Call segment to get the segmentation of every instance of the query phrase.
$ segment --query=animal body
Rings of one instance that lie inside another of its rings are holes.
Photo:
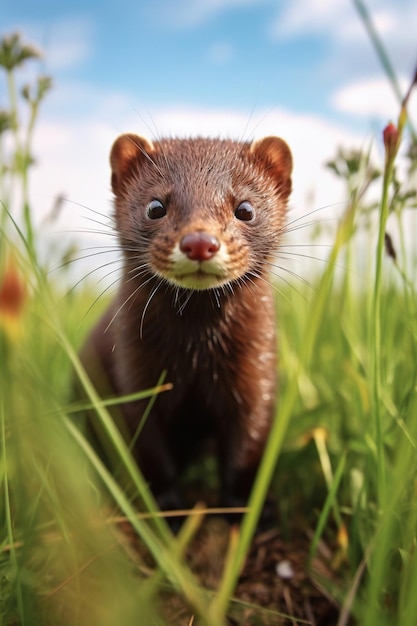
[[[228,506],[244,502],[248,495],[265,446],[274,412],[276,392],[276,339],[274,301],[269,272],[284,230],[287,201],[291,190],[292,157],[287,144],[275,136],[251,142],[238,142],[214,139],[163,139],[153,142],[134,135],[123,135],[116,140],[111,151],[112,187],[115,198],[115,222],[123,260],[123,271],[118,292],[112,304],[93,330],[82,351],[82,359],[94,382],[101,388],[102,379],[96,372],[103,372],[113,394],[123,395],[154,387],[164,370],[173,390],[159,395],[134,447],[134,454],[160,505],[167,508],[182,506],[177,484],[181,473],[189,463],[201,440],[208,436],[214,440],[220,479],[220,504]],[[141,420],[146,400],[122,404],[123,425],[132,437]]]

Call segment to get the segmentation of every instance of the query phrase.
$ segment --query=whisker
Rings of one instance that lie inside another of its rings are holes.
[[[107,286],[100,293],[94,300],[90,306],[88,308],[81,321],[83,321],[88,315],[100,299],[116,285],[118,284],[119,280],[119,278],[117,278]],[[112,271],[111,273],[106,274],[106,278],[111,275]],[[107,330],[110,324],[106,328],[104,332],[107,332]]]
[[[85,235],[96,235],[117,238],[113,230],[108,230],[86,229],[72,229],[70,230],[66,230],[56,231],[57,233],[66,234],[66,235],[71,234],[80,235],[78,234]]]
[[[273,106],[267,109],[252,129],[249,136],[253,136],[258,127],[260,126],[277,107]],[[248,130],[249,126],[249,123],[253,117],[256,107],[257,103],[256,101],[251,110],[249,117],[242,134],[242,139],[239,141],[243,141],[243,138]]]
[[[137,267],[133,268],[128,271],[128,274],[132,274],[127,278],[126,282],[132,282],[139,278],[146,275],[148,272],[149,277],[143,284],[147,284],[153,277],[152,271],[148,264],[149,263],[143,263]]]
[[[330,248],[330,249],[334,246],[331,244],[325,244],[317,243],[319,244],[309,243],[293,243],[295,244],[287,243],[289,244],[284,243],[280,244],[279,248],[280,252],[282,248],[291,247],[291,248],[304,247],[313,247],[326,248]]]
[[[221,308],[221,303],[219,294],[217,289],[214,289],[213,292],[213,296],[215,300],[217,307],[217,308]]]
[[[299,274],[293,270],[281,265],[274,265],[275,269],[285,273],[302,282],[306,286],[315,291],[315,286],[304,277]],[[283,278],[279,272],[272,272],[270,269],[270,272],[274,277],[284,281],[288,286],[293,286],[290,282]]]
[[[81,252],[92,250],[88,254],[84,254],[81,256],[74,257],[63,263],[51,269],[50,272],[51,273],[64,268],[71,264],[72,264],[103,255],[107,254],[105,253],[113,254],[120,251],[119,247],[110,248],[106,246],[106,247],[103,246],[101,250],[100,247],[95,247],[87,248]],[[123,262],[121,257],[117,258],[117,257],[113,260]]]
[[[339,202],[333,203],[319,207],[310,211],[309,212],[291,220],[286,223],[287,226],[291,226],[291,225],[311,216],[321,211],[323,211],[327,209],[339,206],[344,206],[345,202],[341,201]],[[311,223],[315,223],[317,222],[313,222]]]
[[[146,127],[152,137],[156,137],[158,141],[162,138],[160,132],[153,116],[151,112],[145,103],[141,102],[141,106],[143,106],[152,124],[152,126],[147,122],[145,118],[136,107],[132,105],[132,109]]]
[[[109,223],[105,221],[103,221],[86,216],[83,216],[83,221],[88,222],[90,222],[106,228],[113,228],[114,230],[114,224],[113,226]]]
[[[298,259],[305,259],[327,263],[328,259],[302,253],[280,250],[276,257],[277,258],[281,258],[282,260],[287,259],[292,261]],[[268,264],[273,265],[271,262],[267,262]]]
[[[270,271],[270,274],[281,282],[285,284],[291,289],[295,291],[303,300],[307,301],[306,296],[298,289],[294,283],[290,281],[285,278],[281,274]],[[275,282],[268,281],[263,277],[259,275],[259,278],[268,284],[280,297],[285,299],[290,304],[290,300],[288,294],[281,289],[280,285]],[[300,275],[294,274],[297,279],[301,279]],[[315,287],[307,283],[314,291]],[[281,268],[285,271],[287,269]]]
[[[146,312],[149,306],[151,301],[155,294],[158,290],[162,283],[162,280],[155,285],[149,296],[143,309],[141,318],[140,327],[140,338],[143,338],[143,328]]]
[[[73,292],[77,287],[89,277],[106,267],[114,265],[114,261],[101,265],[92,269],[81,277],[71,288],[68,292],[68,294]],[[100,277],[97,282],[101,282],[107,278],[112,274],[120,271],[120,267],[118,267]]]
[[[152,165],[160,175],[163,180],[165,177],[163,172],[152,157],[140,144],[135,142],[131,137],[130,140],[132,144],[133,144]]]
[[[313,220],[288,228],[288,224],[283,230],[284,237],[286,234],[296,232],[300,230],[305,229],[309,227],[323,224],[329,222],[334,222],[340,219],[337,217],[327,217],[329,218],[324,218],[317,220]],[[294,224],[296,220],[295,219]]]
[[[130,294],[118,308],[110,320],[108,324],[104,330],[104,333],[106,333],[115,320],[119,314],[130,300],[135,297],[136,294],[142,289],[142,285],[139,285],[135,290],[130,293]]]
[[[250,123],[254,116],[255,110],[257,105],[257,101],[255,101],[252,106],[251,110],[246,123],[243,129],[243,131],[239,140],[239,143],[244,143],[248,140],[244,137],[248,136],[248,138],[252,135],[253,135],[260,122],[259,121],[256,125],[254,129],[252,129],[251,133],[248,132],[249,126]]]
[[[64,198],[64,202],[84,209],[90,212],[103,217],[107,217],[107,214],[99,211],[89,206],[77,201],[73,200],[69,198]]]
[[[92,269],[81,277],[66,293],[66,297],[75,291],[79,285],[92,275],[106,267],[115,265],[113,261],[99,266]],[[120,267],[117,267],[99,277],[98,283],[102,282],[112,275],[120,272]],[[106,289],[118,283],[120,277],[118,276]],[[99,297],[101,297],[101,293]]]
[[[179,306],[178,311],[178,312],[181,316],[187,305],[190,301],[192,297],[193,293],[192,290],[189,290],[189,294],[188,291],[184,302]],[[176,300],[177,303],[177,297],[179,297],[179,289],[177,289]]]

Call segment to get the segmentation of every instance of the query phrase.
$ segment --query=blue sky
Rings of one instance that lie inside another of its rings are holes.
[[[248,138],[271,133],[283,136],[293,149],[295,164],[293,204],[298,211],[338,202],[342,196],[336,182],[322,164],[335,153],[337,146],[358,147],[374,142],[377,158],[382,158],[380,134],[385,122],[397,115],[397,104],[352,0],[138,0],[100,1],[2,0],[0,35],[19,30],[26,40],[37,43],[45,55],[40,64],[32,64],[21,80],[27,80],[40,71],[52,75],[55,87],[45,102],[36,136],[36,156],[39,164],[33,174],[33,194],[39,215],[46,211],[54,194],[63,193],[70,199],[100,211],[109,210],[111,201],[107,156],[113,139],[122,132],[133,131],[146,135],[205,134]],[[417,61],[417,3],[413,0],[365,0],[404,89]],[[0,77],[0,108],[6,105],[5,81]],[[416,98],[411,103],[415,120]]]
[[[227,107],[249,112],[254,108],[284,107],[292,111],[319,114],[363,130],[379,116],[366,105],[362,115],[337,102],[337,96],[344,87],[358,85],[361,81],[384,80],[384,75],[352,0],[170,0],[102,2],[90,0],[65,2],[18,0],[3,0],[2,33],[18,29],[43,49],[45,58],[42,70],[53,75],[58,90],[63,84],[74,85],[75,93],[68,105],[82,113],[92,106],[89,96],[93,90],[127,94],[133,107],[139,102],[150,109],[161,104]],[[367,6],[384,41],[398,75],[404,79],[411,74],[417,55],[414,36],[417,25],[417,11],[414,0],[367,0]]]

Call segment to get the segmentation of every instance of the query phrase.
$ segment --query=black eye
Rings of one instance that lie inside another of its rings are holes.
[[[249,221],[253,220],[255,216],[255,212],[253,206],[247,201],[243,201],[245,202],[240,203],[238,207],[236,208],[235,213],[236,218],[242,221]]]
[[[146,209],[147,215],[150,219],[160,219],[166,215],[166,208],[160,200],[154,199],[148,204]]]

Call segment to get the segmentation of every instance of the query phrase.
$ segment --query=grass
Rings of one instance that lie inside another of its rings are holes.
[[[295,288],[282,283],[277,300],[280,354],[280,396],[275,422],[246,514],[239,529],[231,528],[221,580],[215,593],[209,591],[195,578],[184,556],[201,523],[201,515],[191,515],[175,538],[160,515],[127,447],[81,368],[76,354],[87,326],[78,323],[97,295],[82,287],[63,298],[58,276],[52,279],[37,259],[37,237],[30,210],[31,135],[50,80],[42,79],[34,93],[27,88],[20,105],[13,78],[20,65],[36,55],[34,49],[11,37],[0,59],[8,74],[11,112],[3,117],[0,150],[3,160],[1,179],[2,207],[0,243],[0,530],[0,620],[3,625],[96,624],[167,624],[160,611],[160,597],[169,590],[185,600],[197,623],[212,626],[225,625],[230,603],[268,488],[275,496],[283,535],[291,538],[294,528],[312,529],[307,567],[313,568],[321,542],[332,547],[331,575],[311,573],[340,604],[338,626],[343,626],[351,616],[361,625],[414,626],[416,613],[417,469],[417,261],[414,250],[403,243],[410,207],[415,208],[416,186],[415,136],[407,126],[405,102],[399,109],[399,122],[384,129],[385,161],[381,163],[382,177],[369,167],[369,155],[339,155],[331,167],[346,180],[348,198],[326,264],[313,289],[300,281]],[[71,404],[72,371],[78,375],[108,441],[120,461],[127,483],[115,480],[75,426],[78,407]],[[152,557],[152,563],[133,547],[114,520],[116,514],[128,521],[136,543],[138,537]],[[406,182],[399,181],[395,168],[400,145],[411,145]],[[398,226],[398,252],[385,239],[388,218]],[[368,206],[366,191],[371,183],[380,186],[380,201],[377,208]],[[19,121],[19,105],[31,109],[30,124],[25,130]],[[13,155],[7,154],[1,140],[9,132],[15,139]],[[22,213],[17,211],[16,190],[21,189]],[[140,498],[142,515],[132,502]],[[145,392],[151,396],[162,389]]]

